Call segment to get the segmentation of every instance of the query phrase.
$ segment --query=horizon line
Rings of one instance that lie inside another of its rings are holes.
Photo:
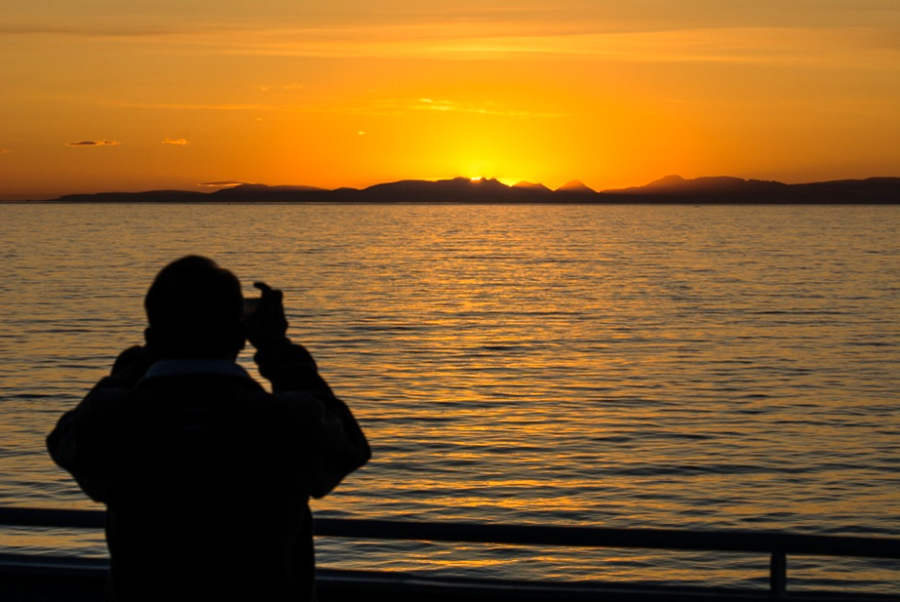
[[[410,178],[378,183],[360,188],[341,186],[334,188],[297,184],[271,184],[233,180],[222,180],[197,183],[195,187],[208,189],[158,188],[135,190],[108,190],[96,192],[76,192],[52,196],[48,195],[1,199],[1,203],[13,203],[65,201],[74,197],[100,197],[160,194],[202,196],[220,195],[227,197],[229,192],[256,188],[273,193],[341,194],[372,193],[391,187],[445,184],[466,187],[460,193],[479,193],[478,187],[483,184],[492,185],[497,192],[516,191],[516,194],[546,195],[567,194],[574,196],[670,196],[707,196],[714,193],[748,195],[785,191],[806,186],[885,182],[900,185],[900,176],[874,176],[795,183],[786,183],[775,180],[747,179],[733,176],[702,176],[688,179],[672,174],[643,185],[596,190],[576,179],[570,180],[556,189],[552,189],[539,182],[519,181],[514,184],[508,184],[495,177],[480,176],[475,178],[460,176],[451,178],[423,179]],[[408,189],[397,191],[400,195],[415,192]],[[886,202],[900,204],[900,189],[897,199]],[[431,189],[446,194],[448,189]],[[482,196],[489,191],[480,191]]]
[[[689,184],[693,182],[714,180],[751,183],[767,183],[794,186],[840,182],[860,182],[869,180],[900,179],[900,176],[868,176],[860,178],[845,178],[804,182],[787,183],[776,180],[749,178],[742,178],[738,176],[699,176],[692,178],[685,178],[676,174],[671,174],[644,184],[614,188],[596,189],[588,186],[578,179],[572,179],[557,188],[551,188],[540,182],[521,180],[509,185],[497,177],[480,176],[476,177],[457,176],[449,178],[405,178],[377,183],[362,187],[340,186],[332,188],[303,184],[273,184],[235,180],[222,180],[196,183],[193,188],[152,188],[111,190],[107,189],[88,192],[52,193],[37,194],[29,193],[14,195],[19,198],[0,199],[0,202],[49,201],[76,196],[109,195],[116,194],[137,194],[159,192],[176,192],[207,195],[247,186],[304,190],[313,191],[334,192],[344,190],[362,192],[376,187],[410,183],[433,184],[443,182],[467,181],[473,184],[485,182],[495,182],[506,188],[530,190],[537,192],[572,192],[566,187],[575,187],[584,192],[598,194],[635,191],[668,181]]]

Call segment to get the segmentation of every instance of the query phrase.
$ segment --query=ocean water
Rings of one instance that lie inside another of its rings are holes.
[[[0,215],[0,505],[94,509],[70,478],[48,460],[42,441],[61,413],[76,404],[123,348],[142,342],[142,298],[153,276],[167,262],[188,253],[204,253],[239,275],[249,293],[254,279],[284,289],[292,339],[309,347],[335,391],[351,405],[373,443],[374,461],[314,506],[317,516],[579,526],[771,529],[800,533],[900,536],[900,206],[824,206],[324,205],[1,205]],[[320,539],[320,566],[534,579],[607,579],[765,586],[768,558],[753,555],[667,554],[634,550],[570,550],[403,542],[354,542]],[[790,564],[791,587],[861,587],[888,592],[900,579],[898,563],[802,558]],[[42,554],[105,555],[102,534],[60,530],[7,530],[0,534],[2,549]]]

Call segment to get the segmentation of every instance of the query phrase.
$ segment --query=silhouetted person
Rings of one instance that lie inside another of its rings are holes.
[[[88,496],[107,505],[106,533],[111,563],[107,601],[314,600],[314,558],[309,497],[323,497],[371,456],[367,441],[347,406],[333,395],[307,350],[288,339],[281,292],[256,282],[262,293],[258,308],[245,319],[241,285],[235,276],[205,257],[187,256],[162,269],[144,299],[149,325],[145,332],[146,346],[126,349],[115,362],[110,376],[102,379],[77,407],[65,414],[47,440],[52,459],[71,473]],[[260,373],[272,383],[269,394],[234,361],[249,338]]]

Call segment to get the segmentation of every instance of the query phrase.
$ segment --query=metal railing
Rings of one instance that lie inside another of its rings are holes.
[[[728,530],[706,531],[643,528],[625,529],[590,527],[480,524],[451,522],[437,523],[409,521],[316,518],[315,535],[323,536],[364,539],[501,544],[508,545],[562,546],[720,552],[761,553],[769,555],[769,598],[775,600],[786,599],[788,555],[900,559],[900,539],[880,537],[834,536],[795,534],[780,532]],[[0,525],[20,527],[103,528],[105,513],[101,511],[12,508],[0,508]]]

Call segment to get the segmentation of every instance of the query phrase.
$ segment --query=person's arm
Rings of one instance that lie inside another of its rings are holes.
[[[324,392],[332,396],[331,389],[318,373],[315,361],[306,349],[301,345],[292,343],[287,336],[288,324],[284,312],[282,291],[274,289],[263,283],[259,282],[253,284],[263,292],[257,308],[247,319],[247,338],[257,350],[254,359],[258,365],[262,375],[272,383],[273,392],[286,391],[299,391]]]
[[[155,356],[147,347],[139,346],[133,346],[122,352],[114,362],[109,378],[101,381],[100,385],[113,386],[123,388],[133,388],[143,377],[156,360]]]
[[[368,462],[371,457],[371,451],[366,437],[348,407],[338,397],[321,395],[291,400],[302,408],[306,447],[310,494],[316,498],[321,498],[331,492],[348,475]],[[286,397],[291,394],[275,396]]]
[[[288,326],[284,313],[281,291],[273,289],[262,283],[254,283],[263,293],[259,308],[248,318],[248,339],[258,350],[254,357],[261,374],[271,382],[276,397],[290,398],[277,394],[294,392],[307,394],[304,418],[311,434],[311,464],[314,497],[322,497],[332,490],[345,476],[368,461],[372,454],[365,436],[348,406],[333,394],[332,390],[319,373],[314,359],[302,345],[292,343],[286,335]]]
[[[143,376],[153,361],[152,355],[143,347],[132,347],[121,353],[115,361],[110,375],[102,379],[77,406],[64,414],[46,440],[48,450],[53,460],[61,467],[70,472],[85,492],[95,501],[104,501],[106,497],[106,465],[114,452],[108,448],[111,439],[117,435],[112,424],[115,420],[116,401],[121,392],[132,388]]]

